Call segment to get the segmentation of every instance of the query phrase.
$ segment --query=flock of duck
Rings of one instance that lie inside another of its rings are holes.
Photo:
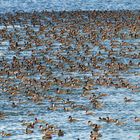
[[[93,11],[49,12],[45,11],[39,12],[35,11],[31,13],[23,12],[8,13],[0,15],[0,98],[0,125],[1,123],[0,134],[3,140],[7,138],[12,139],[22,138],[23,134],[25,139],[41,139],[46,140],[50,139],[89,140],[105,140],[108,135],[113,132],[107,132],[109,127],[114,127],[114,131],[125,130],[132,122],[132,127],[140,123],[140,114],[136,112],[134,106],[139,106],[140,96],[140,89],[139,85],[140,67],[140,11]],[[136,111],[140,111],[138,107]],[[117,134],[113,137],[117,138]],[[131,109],[134,109],[130,114]],[[108,112],[114,110],[109,114]],[[124,114],[118,115],[123,112]],[[6,122],[11,124],[10,126]],[[12,125],[14,125],[14,130]]]

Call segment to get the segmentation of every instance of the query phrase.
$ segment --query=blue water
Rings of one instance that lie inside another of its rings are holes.
[[[35,126],[34,133],[29,135],[25,134],[25,128],[27,127],[22,125],[22,121],[29,122],[33,122],[35,117],[37,117],[42,120],[44,120],[51,124],[55,124],[59,128],[63,129],[65,133],[65,137],[59,138],[54,135],[52,140],[76,140],[78,137],[81,140],[90,140],[89,137],[91,129],[87,124],[88,119],[94,123],[102,125],[103,127],[100,132],[104,135],[99,140],[138,140],[140,122],[134,122],[134,116],[140,116],[140,108],[139,110],[140,102],[140,91],[136,92],[123,88],[118,88],[101,86],[92,92],[99,93],[106,93],[109,95],[99,100],[103,103],[103,109],[95,109],[91,108],[91,111],[95,114],[88,116],[86,115],[84,110],[74,110],[67,112],[63,111],[63,106],[64,106],[62,102],[56,102],[59,109],[56,111],[48,111],[46,107],[50,106],[50,101],[46,99],[39,103],[35,103],[27,99],[27,97],[21,94],[13,97],[13,101],[18,105],[14,108],[11,107],[12,101],[9,101],[7,94],[3,92],[0,87],[0,111],[4,111],[7,116],[4,120],[0,120],[0,132],[3,130],[7,132],[12,133],[12,137],[1,137],[0,135],[0,140],[42,140],[42,135],[39,130],[38,126]],[[72,94],[67,96],[63,95],[59,95],[65,100],[68,98],[77,104],[82,104],[89,107],[89,99],[90,95],[87,97],[82,97],[81,95],[82,91],[81,87],[72,90]],[[135,85],[140,85],[140,69],[137,70],[138,75],[133,74],[136,68],[134,67],[133,69],[129,69],[128,71],[119,73],[119,76],[127,80],[131,83]],[[72,76],[74,79],[79,77],[83,80],[85,76],[89,76],[92,74],[89,72],[70,72],[64,71],[63,77],[61,74],[61,70],[57,69],[53,69],[53,75],[61,79],[62,78]],[[9,51],[9,42],[0,40],[1,43],[0,48],[0,59],[3,55],[7,62],[12,62],[12,56],[16,56],[16,51]],[[117,126],[114,124],[109,124],[102,122],[98,121],[98,117],[107,117],[118,118],[118,119],[125,122],[126,124],[122,126]],[[57,61],[53,50],[58,51],[60,50],[60,44],[54,43],[54,46],[49,55],[55,62]],[[19,59],[23,57],[23,56],[30,57],[32,51],[28,50],[24,50],[18,54]],[[69,115],[79,119],[79,121],[75,123],[70,124],[67,120]],[[49,91],[45,91],[40,89],[43,94],[50,95],[55,97],[54,91],[55,87],[51,87],[53,88]],[[124,103],[123,97],[133,98],[134,102],[128,103]],[[137,44],[139,44],[140,40],[137,39],[131,39],[127,41],[132,43],[132,40]],[[33,75],[32,76],[36,79],[40,80],[40,74],[38,73]],[[9,80],[15,79],[14,84],[18,85],[18,80],[11,76]],[[38,48],[34,47],[33,49],[38,53],[38,57],[40,57],[42,53],[38,52]],[[91,45],[91,52],[99,50],[99,46],[95,49]],[[122,57],[120,55],[120,61],[127,61],[128,58]],[[133,53],[140,53],[139,46],[138,49],[134,50]],[[20,35],[24,36],[24,31],[21,27]],[[108,48],[108,41],[103,42]],[[62,51],[60,54],[66,56],[66,54]],[[29,112],[31,112],[35,115],[31,116],[30,117]],[[75,58],[74,52],[71,57]],[[81,54],[84,54],[83,50],[81,50]],[[4,74],[2,78],[7,78]],[[12,27],[9,25],[8,29]],[[100,74],[102,72],[97,70]],[[107,55],[102,55],[105,57]],[[65,68],[67,65],[65,63]],[[44,47],[40,47],[40,49]],[[92,78],[96,78],[96,76]]]
[[[27,11],[37,10],[38,11],[44,10],[53,11],[51,10],[60,11],[65,10],[69,11],[74,10],[120,10],[124,9],[131,10],[139,10],[140,8],[140,0],[0,0],[0,13],[12,11],[22,10]]]
[[[42,135],[39,130],[38,126],[34,129],[34,133],[29,135],[25,134],[25,129],[26,127],[22,125],[21,121],[29,122],[33,122],[35,117],[37,117],[42,120],[44,120],[51,124],[55,124],[59,128],[63,129],[65,133],[65,137],[59,138],[55,135],[52,140],[76,140],[78,137],[81,140],[89,140],[89,137],[91,129],[87,124],[88,120],[103,126],[101,130],[103,137],[100,138],[100,140],[137,140],[140,133],[140,122],[134,122],[134,117],[136,116],[140,117],[140,91],[135,92],[122,88],[117,89],[112,87],[106,87],[102,86],[97,89],[93,90],[93,92],[102,93],[107,93],[108,96],[100,100],[104,104],[103,109],[96,110],[91,108],[91,110],[95,115],[87,116],[84,110],[74,110],[67,112],[63,111],[63,102],[56,102],[56,103],[60,109],[56,111],[48,111],[46,107],[50,106],[50,102],[46,98],[39,104],[27,100],[27,97],[20,94],[14,97],[12,101],[9,101],[8,95],[4,93],[0,87],[0,111],[4,111],[7,116],[4,120],[0,120],[0,132],[5,131],[13,135],[10,137],[1,137],[0,135],[0,140],[42,140]],[[10,12],[15,11],[23,10],[29,12],[35,10],[40,11],[44,10],[53,11],[51,10],[60,11],[65,10],[69,11],[74,10],[127,10],[140,10],[140,0],[0,0],[0,13]],[[17,54],[17,52],[13,50],[9,50],[9,42],[6,40],[0,40],[0,58],[3,56],[9,64],[12,61],[12,57],[18,55],[19,58],[23,58],[25,56],[31,58],[31,50],[25,50]],[[129,71],[119,73],[119,76],[127,80],[131,83],[135,85],[140,85],[140,69],[136,69],[135,66],[133,69],[129,69]],[[88,107],[89,103],[88,97],[82,97],[81,95],[82,91],[81,88],[75,88],[72,92],[71,96],[66,96],[62,97],[65,101],[68,97],[72,101],[73,101],[77,104],[83,104]],[[74,78],[80,77],[82,80],[86,76],[90,76],[92,73],[70,72],[64,72],[64,77],[62,77],[60,69],[53,69],[53,75],[60,79],[66,77],[72,76]],[[109,124],[102,122],[98,121],[98,117],[107,117],[116,118],[127,123],[123,126],[117,126],[114,124]],[[53,49],[49,52],[49,56],[57,63],[57,58],[54,54],[54,50],[59,52],[60,48],[60,44],[54,44]],[[128,39],[127,41],[138,46],[137,50],[133,51],[133,53],[140,53],[139,45],[140,41],[139,39]],[[67,119],[69,115],[79,119],[79,121],[73,124],[69,123]],[[128,103],[124,103],[123,97],[133,98],[134,102]],[[48,92],[41,90],[43,94],[52,94],[55,98],[54,90]],[[130,58],[120,57],[120,61],[127,63]],[[94,48],[91,45],[91,51],[96,53],[100,50],[98,47]],[[25,33],[22,27],[20,27],[19,34],[24,37]],[[42,55],[39,51],[40,47],[36,48],[32,48],[38,53],[38,58]],[[41,76],[38,73],[31,76],[35,78],[35,79],[39,80]],[[15,84],[18,85],[19,80],[12,77],[10,77],[10,80],[14,79]],[[102,43],[108,47],[110,41],[107,40]],[[11,106],[13,101],[17,104],[17,107],[13,108]],[[63,50],[60,54],[65,56],[67,54]],[[34,29],[31,27],[34,31],[38,31],[40,29],[36,28]],[[106,52],[102,52],[104,57],[106,58]],[[33,116],[29,116],[30,112],[34,114]],[[12,26],[8,26],[8,29],[11,30]],[[96,72],[101,74],[103,71],[98,71]],[[0,78],[6,78],[6,75],[2,75],[4,76]],[[3,29],[3,26],[0,26],[0,29]],[[73,53],[73,59],[76,55]],[[84,54],[84,52],[82,51],[79,53]],[[122,41],[121,39],[117,39],[118,41]],[[132,60],[136,63],[137,60]],[[16,29],[19,27],[15,25]],[[92,78],[95,78],[99,76],[96,76]],[[0,86],[3,84],[0,82]],[[64,65],[67,67],[67,64]]]

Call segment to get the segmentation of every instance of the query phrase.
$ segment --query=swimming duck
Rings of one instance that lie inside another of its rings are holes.
[[[1,132],[0,133],[2,137],[8,136],[12,136],[12,134],[11,133],[7,133],[3,131]]]
[[[56,90],[57,95],[58,94],[66,94],[66,91],[64,90],[60,90],[58,87]]]
[[[35,131],[28,129],[28,128],[27,126],[25,133],[27,134],[31,134]]]
[[[68,107],[64,107],[64,109],[63,107],[64,111],[72,111],[72,108]]]
[[[93,115],[94,113],[90,111],[86,110],[85,114],[88,115]]]
[[[61,128],[58,132],[58,136],[64,136],[64,131],[61,130]]]
[[[94,122],[88,121],[88,125],[92,127],[95,127],[96,124],[92,123]]]
[[[34,128],[35,123],[33,122],[34,123],[29,123],[27,126],[27,128]]]
[[[43,120],[39,120],[38,118],[35,118],[35,122],[33,123],[45,123],[47,122]]]
[[[52,139],[52,135],[49,133],[45,133],[45,135],[41,138],[44,140],[48,140]]]
[[[14,103],[16,102],[13,102],[12,105],[13,109],[14,108],[18,106]]]
[[[66,104],[74,104],[74,101],[70,101],[70,99],[68,97],[65,102],[65,99],[63,103]]]
[[[128,97],[124,97],[124,102],[132,102],[134,100],[130,99],[126,98]]]
[[[56,128],[57,127],[51,124],[46,123],[46,128],[48,129],[55,130]]]
[[[56,130],[54,127],[55,126],[49,125],[47,122],[45,127],[44,128],[41,124],[39,127],[40,131],[44,132],[42,133],[47,133],[45,132],[52,134],[56,133],[55,129]]]
[[[100,117],[99,116],[99,121],[106,121],[106,118],[102,117],[104,118]]]
[[[111,122],[116,122],[116,120],[114,119],[112,119],[108,117],[106,117],[106,122],[110,123]]]
[[[103,104],[101,102],[97,101],[96,101],[92,103],[94,104],[93,105],[96,109],[104,107],[103,106]]]
[[[34,116],[35,114],[33,112],[29,111],[27,112],[28,116]]]
[[[100,125],[95,124],[94,128],[93,129],[94,132],[98,132],[101,127]]]
[[[34,124],[35,126],[34,122],[27,122],[23,120],[21,121],[22,125],[27,126],[29,128],[34,128]]]
[[[40,125],[39,128],[41,132],[44,132],[48,130],[49,129],[42,126],[44,125]]]
[[[56,105],[54,104],[51,105],[51,106],[47,108],[49,110],[56,111],[57,109]]]
[[[0,112],[0,119],[3,119],[5,116],[6,115],[2,112]]]
[[[104,93],[100,94],[99,94],[98,98],[108,96],[108,94]]]
[[[140,122],[140,118],[136,117],[134,119],[135,122]]]
[[[102,135],[98,132],[94,132],[92,131],[91,130],[90,135],[91,140],[97,140],[99,136],[100,138]]]
[[[68,119],[69,122],[76,122],[78,120],[76,119],[71,117],[73,116],[69,116]]]
[[[124,122],[120,122],[117,118],[116,120],[116,123],[114,124],[121,126],[125,124]]]

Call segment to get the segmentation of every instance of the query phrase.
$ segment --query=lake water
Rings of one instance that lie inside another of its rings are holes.
[[[9,99],[11,95],[5,90],[10,86],[6,84],[3,90],[2,86],[6,83],[0,82],[0,111],[5,113],[6,117],[4,119],[0,119],[0,132],[4,131],[13,135],[9,137],[4,137],[0,136],[0,140],[42,140],[42,134],[39,129],[39,124],[35,126],[33,134],[25,134],[26,127],[21,122],[33,122],[35,117],[46,121],[50,124],[53,124],[65,131],[64,137],[53,136],[53,140],[77,140],[78,137],[81,140],[90,140],[89,135],[92,128],[87,125],[87,121],[91,121],[94,123],[100,124],[102,127],[100,131],[103,136],[98,140],[139,140],[140,130],[140,122],[135,122],[133,117],[137,116],[140,117],[140,91],[139,87],[136,92],[126,88],[117,88],[110,86],[95,85],[92,91],[99,95],[104,92],[109,95],[98,100],[104,105],[99,109],[94,109],[89,100],[91,93],[87,96],[83,97],[83,85],[71,89],[71,94],[67,95],[61,95],[55,94],[56,87],[59,87],[65,90],[68,88],[59,85],[54,85],[48,90],[40,89],[37,85],[37,91],[41,96],[45,95],[50,96],[54,99],[58,96],[64,100],[53,101],[58,108],[55,112],[47,109],[53,103],[47,98],[39,102],[33,102],[26,94],[26,90],[24,86],[25,83],[19,79],[15,78],[14,74],[9,77],[4,74],[0,76],[1,79],[8,80],[11,85],[14,85],[20,88],[20,93]],[[80,71],[69,72],[67,69],[70,65],[58,59],[56,54],[58,53],[75,62],[76,63],[83,63],[82,61],[77,59],[79,54],[73,52],[69,57],[63,48],[67,47],[59,42],[52,41],[53,43],[48,52],[42,53],[41,50],[45,49],[46,45],[38,46],[33,46],[22,51],[14,50],[10,50],[8,39],[3,40],[1,36],[0,41],[0,61],[4,58],[6,62],[10,64],[12,61],[13,56],[17,56],[21,61],[25,55],[26,58],[31,58],[32,50],[35,50],[35,54],[41,63],[45,65],[47,70],[52,66],[52,76],[62,80],[71,77],[79,79],[85,83],[85,77],[88,77],[94,80],[98,78],[104,74],[103,68],[102,70],[93,68],[92,73],[99,73],[99,75],[92,76],[91,71],[84,72]],[[19,10],[30,11],[35,10],[39,11],[44,10],[52,11],[53,10],[57,11],[66,10],[70,11],[73,10],[120,10],[124,9],[131,10],[140,10],[140,0],[23,0],[0,0],[0,13],[10,12]],[[116,74],[121,78],[126,80],[133,85],[140,85],[140,69],[137,65],[140,59],[133,59],[130,54],[140,54],[140,39],[132,38],[126,34],[126,39],[119,38],[119,34],[117,38],[112,38],[118,43],[127,42],[132,45],[122,48],[120,47],[114,48],[114,55],[119,63],[127,63],[130,59],[135,64],[126,71],[120,71]],[[79,52],[81,56],[86,56],[85,66],[91,60],[87,59],[101,51],[100,57],[105,59],[99,65],[106,69],[105,62],[110,62],[110,58],[108,56],[108,52],[101,50],[99,46],[95,46],[89,42],[90,53],[87,56],[83,48]],[[23,45],[25,41],[29,41],[24,27],[17,24],[14,27],[9,25],[5,34],[14,33],[16,28],[17,34],[21,37],[20,44]],[[64,104],[63,101],[67,101],[67,97],[77,105],[83,105],[91,110],[95,114],[87,116],[84,109],[75,109],[67,112],[63,110],[63,107],[69,107],[69,104]],[[109,124],[105,122],[99,121],[99,117],[108,117],[106,116],[126,122],[123,126],[118,126],[113,123]],[[38,34],[37,38],[42,38],[42,40],[49,40],[50,36],[46,39],[44,34],[38,33],[39,29],[38,26],[34,27],[31,24],[30,28],[32,33],[37,32]],[[35,68],[31,74],[27,78],[34,78],[37,80],[44,78],[51,80],[46,76],[41,76]],[[42,58],[43,55],[52,59],[54,63],[53,65],[46,63]],[[80,120],[74,123],[69,123],[67,117],[71,115]],[[110,39],[106,39],[101,43],[110,51]],[[58,61],[59,61],[64,63],[64,70],[55,67]],[[120,51],[125,51],[129,54],[128,57],[123,57],[122,55],[118,55]],[[128,103],[124,102],[124,97],[130,98],[134,101]],[[70,49],[73,50],[77,47],[73,40]],[[80,36],[84,35],[88,35],[81,30],[79,33]],[[46,31],[47,33],[55,25],[51,25]],[[118,83],[112,74],[107,76],[115,79],[114,82]],[[122,29],[122,32],[127,34],[126,29]],[[133,50],[131,52],[127,51],[129,47]],[[13,102],[18,106],[12,107]],[[4,29],[3,25],[0,25],[0,29]],[[64,39],[68,34],[63,34]],[[25,70],[25,73],[30,73],[30,71]],[[135,50],[133,45],[138,47]],[[60,27],[65,29],[65,26]],[[23,83],[20,86],[19,83]],[[34,115],[30,115],[31,112]],[[3,68],[2,64],[0,67]]]
[[[123,10],[121,9],[128,10],[139,10],[140,8],[140,1],[138,0],[0,0],[0,11],[1,13],[4,12],[22,10],[27,11],[38,10],[36,11],[46,10],[50,11],[52,10],[56,11],[60,11],[67,10],[65,11],[78,10]]]

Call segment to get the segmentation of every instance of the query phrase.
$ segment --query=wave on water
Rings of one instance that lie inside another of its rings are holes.
[[[39,11],[45,10],[50,11],[54,10],[55,11],[62,11],[83,10],[139,10],[140,8],[140,0],[0,0],[0,13],[2,13],[14,11],[18,11],[22,10],[25,11],[30,12],[34,10]]]

